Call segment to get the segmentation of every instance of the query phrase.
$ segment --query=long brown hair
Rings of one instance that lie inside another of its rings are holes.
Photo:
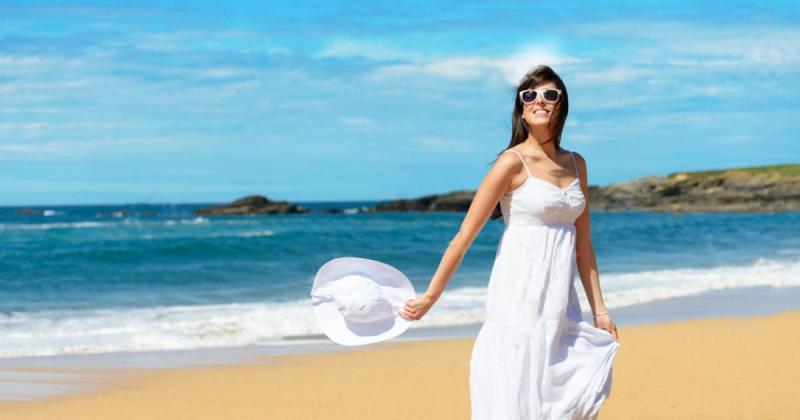
[[[502,153],[516,145],[525,142],[528,136],[528,127],[522,117],[523,113],[523,105],[519,97],[519,92],[534,87],[543,82],[551,81],[562,91],[560,100],[556,104],[554,108],[554,118],[550,118],[550,132],[553,133],[551,139],[554,143],[557,150],[561,150],[560,143],[563,129],[568,113],[569,106],[567,89],[562,80],[555,72],[552,68],[546,65],[540,65],[527,73],[520,82],[514,94],[514,108],[512,114],[511,138],[508,146],[496,155],[499,157]],[[492,220],[499,219],[502,215],[499,201],[491,215]]]

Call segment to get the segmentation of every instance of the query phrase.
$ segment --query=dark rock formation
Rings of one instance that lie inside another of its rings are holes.
[[[686,211],[769,211],[800,210],[800,164],[791,164],[709,171],[671,173],[665,177],[650,176],[602,187],[591,184],[588,189],[591,209],[607,210]],[[441,195],[430,195],[412,199],[390,201],[373,207],[368,211],[464,211],[468,209],[475,191],[461,190]]]
[[[600,188],[589,189],[590,205],[593,209],[614,210],[689,211],[767,211],[800,210],[800,165],[775,165],[769,166],[709,171],[672,173],[664,177],[653,176],[640,178],[630,182],[619,183]]]
[[[464,190],[460,190],[441,195],[429,195],[414,199],[400,199],[380,204],[368,210],[376,212],[389,211],[419,211],[423,212],[436,211],[465,211],[469,208],[475,191]]]
[[[256,195],[245,197],[237,200],[230,204],[200,209],[193,211],[194,215],[211,216],[238,215],[286,214],[289,213],[307,213],[309,210],[301,206],[283,201],[272,201],[263,196]]]
[[[651,176],[605,186],[590,185],[588,189],[591,209],[601,210],[690,211],[769,211],[800,210],[800,164],[766,166],[709,171],[671,173],[665,177]],[[355,209],[327,208],[314,213],[359,213],[393,211],[414,211],[425,212],[444,211],[466,212],[471,204],[475,191],[459,190],[443,194],[434,194],[411,199],[400,199],[381,203],[373,207],[362,207]],[[248,196],[226,205],[196,210],[195,215],[244,215],[263,214],[308,213],[309,209],[283,201],[271,201],[262,196]]]
[[[19,215],[27,215],[42,216],[44,212],[43,210],[39,209],[35,209],[21,208],[23,209],[19,209],[15,210],[14,214]]]

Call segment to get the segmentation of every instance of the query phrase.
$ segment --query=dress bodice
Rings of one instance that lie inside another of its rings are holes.
[[[580,185],[580,177],[575,178],[565,189],[532,175],[521,154],[514,150],[508,149],[517,154],[522,161],[528,176],[525,182],[511,191],[501,196],[500,201],[501,210],[506,227],[530,225],[574,225],[575,221],[582,213],[586,205],[586,201]],[[573,154],[572,156],[575,173],[578,173]]]

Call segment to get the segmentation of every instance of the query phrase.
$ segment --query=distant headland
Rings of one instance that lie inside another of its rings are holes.
[[[589,186],[590,209],[609,211],[624,210],[679,212],[706,211],[757,211],[766,212],[790,210],[800,210],[800,163],[704,171],[671,173],[666,176],[649,176],[601,187],[594,185]],[[426,212],[446,211],[451,212],[466,212],[476,191],[470,190],[458,190],[446,193],[429,195],[410,199],[400,199],[383,202],[375,206],[356,209],[356,213],[383,212],[405,212],[409,211]],[[335,208],[315,211],[284,201],[272,201],[263,196],[247,196],[229,204],[195,210],[195,214],[213,216],[228,215],[308,213],[341,213],[348,210]]]

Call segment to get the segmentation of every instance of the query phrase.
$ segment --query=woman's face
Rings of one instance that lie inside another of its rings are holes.
[[[534,102],[526,104],[523,103],[523,118],[529,126],[538,125],[547,125],[550,121],[555,107],[558,103],[549,103],[544,101],[542,97],[543,95],[538,94]],[[533,89],[558,89],[555,83],[551,81],[545,81],[534,86]]]

